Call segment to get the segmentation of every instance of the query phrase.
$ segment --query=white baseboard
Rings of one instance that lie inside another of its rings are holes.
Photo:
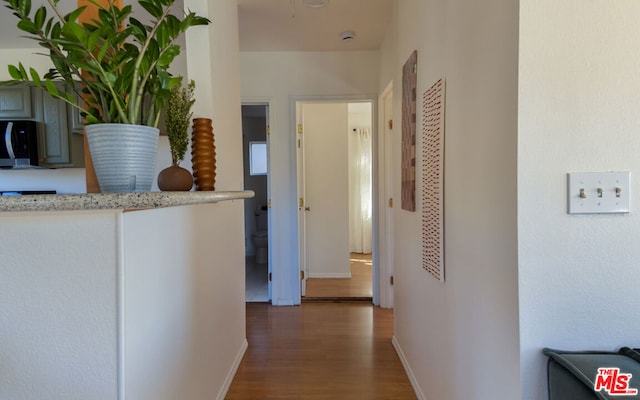
[[[215,398],[218,400],[224,400],[230,387],[244,355],[248,347],[248,342],[246,337],[241,346],[229,372],[217,397]]]
[[[352,276],[350,272],[346,273],[315,273],[309,272],[308,274],[308,278],[339,278],[343,279],[345,278],[349,279],[353,277]]]
[[[400,345],[395,336],[392,336],[392,343],[399,357],[416,395],[419,400],[427,400],[418,383],[404,354]]]
[[[300,304],[300,301],[294,301],[294,299],[290,298],[275,298],[277,299],[272,299],[272,306],[295,306]]]

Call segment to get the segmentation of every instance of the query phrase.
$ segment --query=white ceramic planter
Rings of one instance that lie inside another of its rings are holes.
[[[155,176],[155,170],[157,155],[157,147],[159,132],[158,128],[140,125],[118,124],[107,123],[87,125],[85,129],[95,171],[101,191],[105,193],[132,192],[150,192]]]

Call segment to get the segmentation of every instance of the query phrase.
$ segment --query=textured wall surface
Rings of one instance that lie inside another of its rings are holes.
[[[518,151],[518,200],[519,275],[522,399],[546,400],[546,358],[540,353],[544,346],[570,350],[613,350],[623,345],[640,347],[640,322],[635,316],[640,305],[637,289],[640,273],[637,265],[640,254],[637,208],[634,204],[640,193],[633,175],[640,169],[640,142],[638,138],[640,91],[639,58],[640,36],[636,18],[640,11],[640,3],[631,0],[619,1],[614,5],[605,1],[583,2],[570,0],[556,1],[520,1],[520,57]],[[631,213],[624,215],[567,215],[566,173],[595,171],[632,171]]]

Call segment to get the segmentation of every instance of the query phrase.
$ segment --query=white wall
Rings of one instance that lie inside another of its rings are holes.
[[[640,169],[640,142],[638,138],[640,91],[640,38],[637,17],[640,13],[640,3],[633,0],[622,0],[613,4],[603,0],[588,2],[569,0],[520,0],[520,57],[518,145],[518,221],[522,399],[546,399],[546,358],[540,353],[544,346],[572,350],[614,350],[623,345],[640,347],[640,320],[636,318],[640,303],[637,290],[640,274],[637,264],[640,257],[638,203],[633,200],[640,198],[640,191],[634,176]],[[632,171],[631,213],[627,215],[566,215],[566,172],[612,171]]]
[[[46,73],[48,69],[52,68],[52,64],[49,60],[49,58],[35,53],[41,52],[40,49],[27,48],[29,49],[0,49],[0,59],[2,62],[0,65],[0,81],[11,80],[7,66],[10,64],[16,65],[21,61],[26,68],[32,67],[42,74]],[[20,35],[21,30],[19,32],[16,27],[16,36]]]
[[[196,102],[192,108],[194,117],[212,118],[216,151],[216,181],[215,190],[243,190],[241,106],[240,93],[240,77],[237,2],[233,0],[210,2],[203,0],[184,0],[185,8],[207,17],[213,22],[206,28],[195,27],[186,32],[188,78],[196,81],[195,95]]]
[[[281,305],[296,304],[299,300],[299,289],[297,237],[297,210],[295,140],[295,100],[310,96],[332,96],[373,94],[375,99],[378,89],[378,52],[247,52],[240,55],[240,65],[243,101],[268,101],[270,105],[270,154],[272,207],[271,258],[274,279],[272,285],[272,304]]]
[[[379,81],[381,92],[391,79],[394,83],[394,159],[400,160],[402,66],[413,50],[418,49],[418,101],[417,130],[422,128],[422,94],[439,78],[446,78],[445,155],[445,283],[439,282],[421,268],[421,180],[417,180],[417,212],[402,211],[398,204],[395,209],[395,334],[394,341],[402,356],[418,393],[421,398],[458,400],[498,398],[515,399],[520,397],[518,325],[516,191],[518,24],[518,3],[507,0],[493,0],[473,3],[461,0],[400,0],[397,5],[394,24],[381,51],[382,76]],[[417,139],[417,166],[421,165],[421,139]],[[400,179],[395,182],[394,197],[400,198]],[[400,176],[399,161],[396,162],[394,175]],[[388,66],[388,58],[394,59],[393,66]]]

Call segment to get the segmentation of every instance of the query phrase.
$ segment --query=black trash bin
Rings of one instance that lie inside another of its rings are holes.
[[[640,399],[640,353],[628,348],[622,348],[619,353],[593,351],[581,352],[563,351],[546,348],[542,351],[549,357],[547,369],[549,400],[613,400]]]

